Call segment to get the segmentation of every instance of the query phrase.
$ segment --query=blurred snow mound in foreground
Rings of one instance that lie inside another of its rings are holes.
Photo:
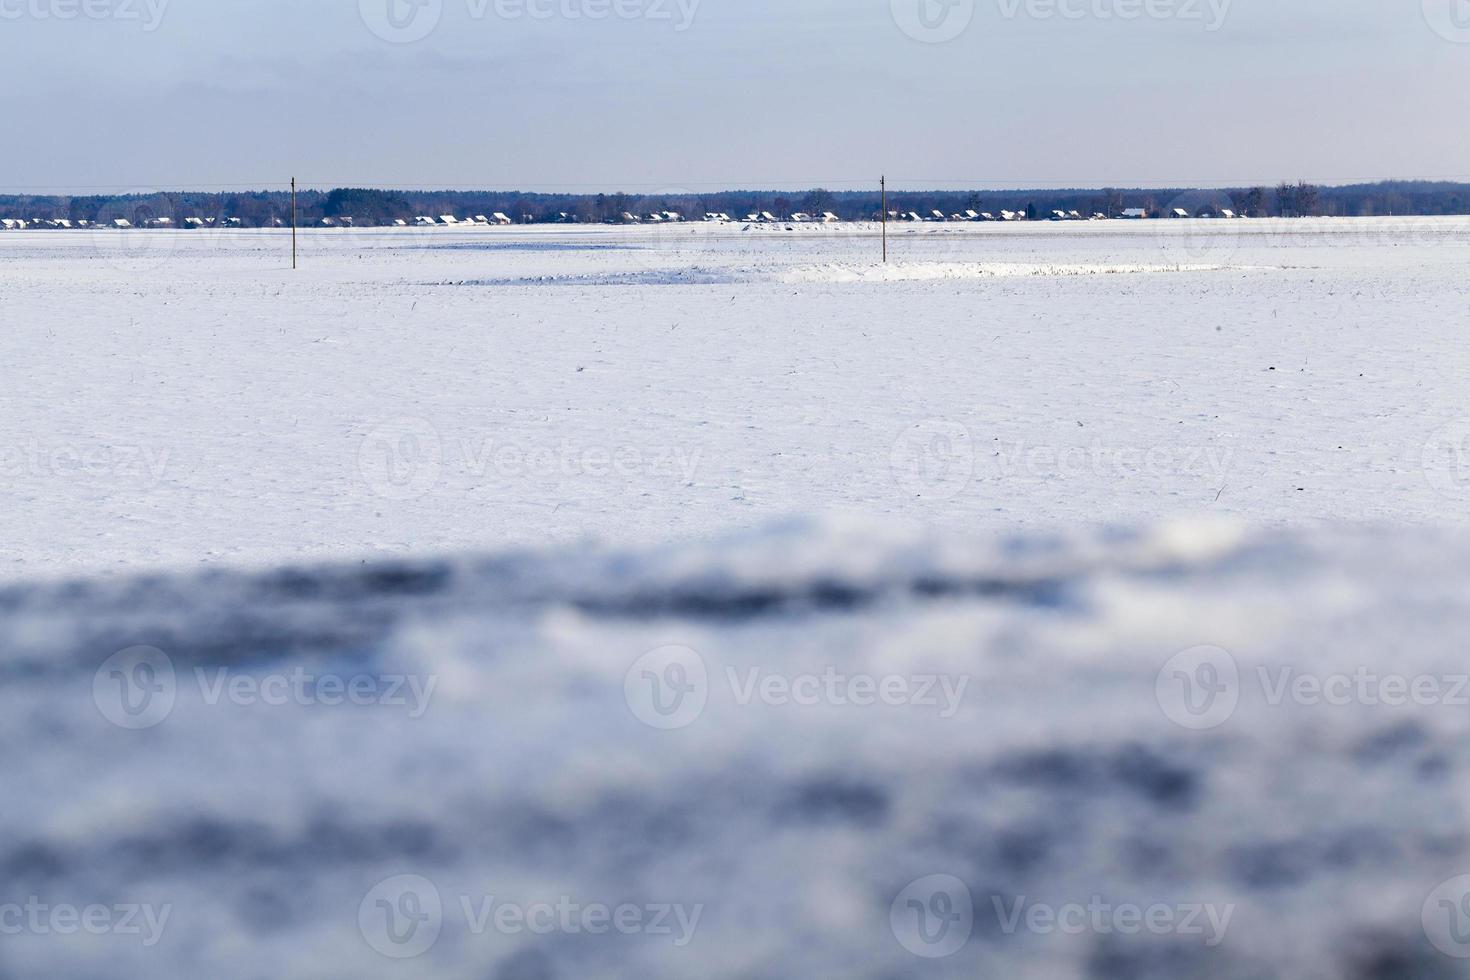
[[[1229,525],[1182,523],[1149,530],[969,540],[889,527],[793,524],[706,545],[630,553],[584,552],[10,588],[0,593],[5,806],[0,809],[0,903],[169,909],[158,936],[24,928],[0,944],[0,976],[73,978],[421,977],[1246,978],[1464,976],[1432,926],[1435,888],[1470,869],[1462,767],[1469,761],[1463,625],[1470,610],[1470,540],[1423,531],[1247,532]],[[1141,927],[1124,913],[1048,928],[1046,912],[1073,908],[1162,909],[1170,928]],[[1300,679],[1357,678],[1348,697],[1310,697]],[[1404,698],[1388,677],[1436,680],[1436,696]],[[499,910],[571,909],[532,927]],[[626,910],[625,929],[607,928],[597,909]]]

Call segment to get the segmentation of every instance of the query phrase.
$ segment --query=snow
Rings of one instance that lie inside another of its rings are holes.
[[[832,514],[978,530],[1144,522],[1179,513],[1236,514],[1267,525],[1350,521],[1461,522],[1470,510],[1457,436],[1466,429],[1465,277],[1470,230],[1464,218],[1379,220],[1110,222],[890,226],[890,266],[879,264],[876,225],[809,225],[794,231],[713,224],[311,231],[302,235],[302,269],[289,270],[289,236],[277,231],[12,232],[1,235],[0,470],[8,517],[0,576],[24,579],[221,563],[238,567],[598,541],[619,546],[694,539],[804,514]]]
[[[1226,267],[1195,264],[1164,265],[1134,264],[1095,265],[1069,264],[892,262],[878,265],[871,264],[859,266],[836,264],[791,269],[781,275],[781,281],[800,283],[839,282],[896,282],[1032,276],[1063,276],[1223,271]]]
[[[1346,978],[1451,977],[1470,948],[1442,913],[1470,906],[1464,805],[1470,694],[1460,627],[1470,613],[1470,352],[1464,341],[1470,226],[1462,219],[922,225],[893,231],[885,267],[873,225],[493,228],[309,231],[294,273],[285,234],[249,231],[0,233],[0,476],[6,519],[0,550],[0,775],[0,976],[67,978],[683,978]],[[1153,911],[1191,923],[1139,929]]]
[[[13,976],[403,978],[841,976],[859,978],[1347,977],[1454,976],[1431,944],[1456,942],[1420,926],[1470,860],[1464,827],[1465,665],[1457,625],[1470,613],[1470,540],[1463,531],[1263,530],[1209,520],[1163,524],[1150,531],[962,536],[851,522],[805,523],[686,545],[630,551],[586,550],[243,575],[218,573],[0,591],[0,735],[9,752],[0,831],[6,902],[142,904],[164,923],[157,935],[7,934],[0,965]],[[679,908],[689,928],[662,932],[636,916],[628,934],[589,934],[578,917],[543,932],[476,918],[489,899],[506,906]],[[1043,909],[1102,903],[1215,917],[1213,931],[1127,932],[1124,919],[1070,931],[1004,924],[1017,903]],[[132,718],[122,714],[113,649],[151,644],[161,693]],[[927,946],[904,916],[942,892],[973,909],[948,946]],[[1367,671],[1379,700],[1273,696],[1283,677],[1333,685]],[[1192,714],[1174,681],[1215,664],[1229,696]],[[379,902],[432,916],[408,944],[391,941]],[[660,714],[650,677],[683,677],[697,695]],[[1392,679],[1437,684],[1435,700],[1409,701]],[[341,690],[365,677],[367,696],[343,704]],[[272,701],[295,670],[313,680]]]

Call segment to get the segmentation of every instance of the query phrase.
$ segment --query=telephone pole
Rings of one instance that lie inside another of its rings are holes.
[[[886,265],[887,259],[886,228],[888,211],[886,201],[886,174],[880,178],[880,186],[882,202],[881,218],[882,230],[882,249],[883,261]]]
[[[292,233],[292,266],[293,270],[297,270],[297,193],[296,178],[291,178],[291,211]]]

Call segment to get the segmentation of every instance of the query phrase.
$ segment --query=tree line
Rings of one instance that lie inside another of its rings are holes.
[[[725,213],[735,220],[765,212],[784,220],[797,213],[832,213],[845,220],[876,220],[883,209],[879,191],[835,191],[819,188],[801,192],[743,190],[708,193],[628,194],[557,194],[509,191],[384,190],[364,188],[301,191],[297,200],[297,221],[304,227],[350,217],[355,227],[387,225],[424,216],[452,215],[461,219],[503,213],[516,222],[619,222],[625,214],[641,216],[672,211],[694,221],[709,213]],[[891,212],[919,214],[1014,211],[1037,219],[1057,210],[1115,217],[1130,209],[1142,209],[1152,216],[1169,216],[1179,209],[1192,215],[1229,208],[1241,217],[1301,216],[1457,215],[1470,213],[1470,184],[1439,182],[1387,182],[1342,186],[1323,186],[1298,181],[1266,186],[1214,189],[1164,188],[932,191],[890,191],[886,201]],[[138,227],[162,217],[181,227],[185,218],[237,219],[248,228],[290,224],[290,192],[205,193],[180,191],[118,196],[0,196],[0,217],[33,221],[62,220],[108,223],[119,217]]]

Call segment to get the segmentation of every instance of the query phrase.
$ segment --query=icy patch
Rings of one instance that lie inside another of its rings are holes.
[[[0,809],[0,902],[169,910],[160,936],[21,930],[0,944],[0,971],[9,976],[148,978],[390,976],[476,980],[525,977],[1180,978],[1338,977],[1360,980],[1458,975],[1424,932],[1447,883],[1470,868],[1462,774],[1470,760],[1461,623],[1470,615],[1470,540],[1425,532],[1248,533],[1228,524],[1184,522],[1153,530],[987,539],[854,524],[790,525],[697,546],[109,581],[0,590],[0,726],[6,806]],[[1365,675],[1433,680],[1435,698],[1370,683],[1343,701],[1332,679]],[[279,687],[296,676],[366,683],[357,700],[315,684]],[[625,929],[603,928],[602,910],[623,910]],[[1132,910],[1156,910],[1164,930],[1140,924]],[[1299,678],[1329,682],[1325,694],[1301,694]]]

